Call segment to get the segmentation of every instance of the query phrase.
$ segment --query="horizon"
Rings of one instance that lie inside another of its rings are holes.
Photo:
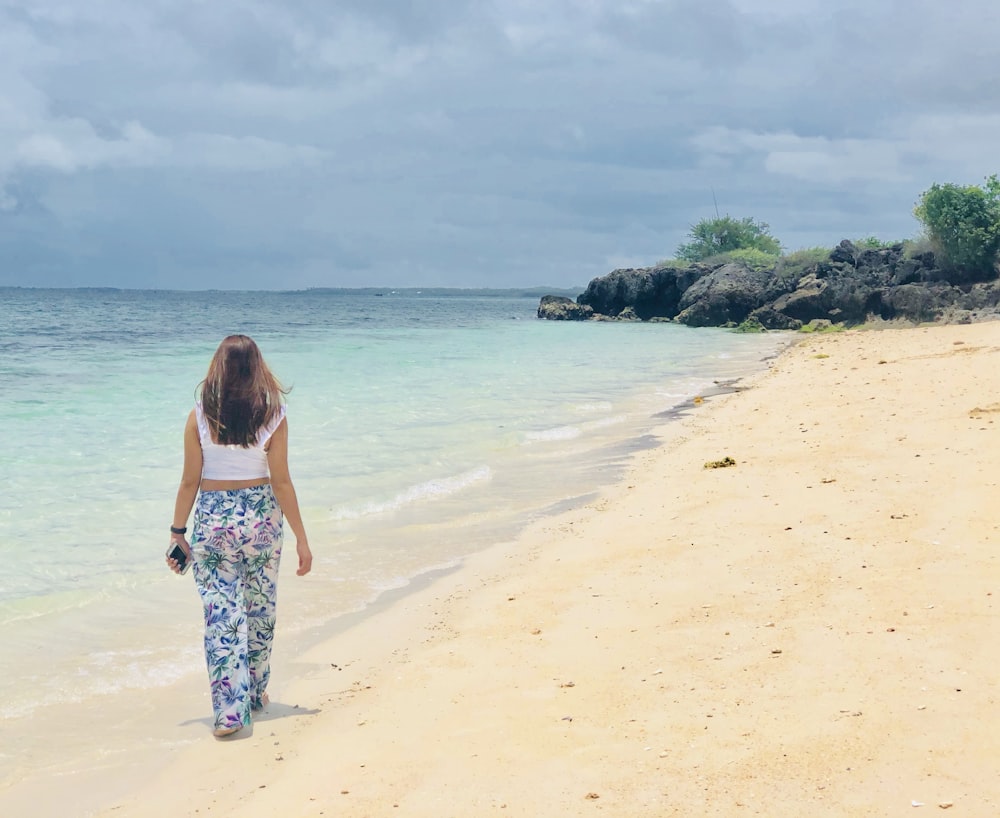
[[[401,292],[412,293],[444,294],[453,293],[522,293],[526,295],[543,294],[547,292],[559,293],[578,290],[582,292],[587,286],[577,287],[534,285],[519,287],[441,287],[395,286],[390,287],[366,286],[349,287],[331,286],[319,286],[294,289],[202,288],[166,289],[162,288],[102,286],[83,285],[70,287],[60,286],[10,285],[0,284],[0,290],[79,291],[106,292],[166,292],[189,293],[231,293],[236,292],[249,293],[300,294],[314,292],[341,292],[368,293],[380,295],[390,295]]]

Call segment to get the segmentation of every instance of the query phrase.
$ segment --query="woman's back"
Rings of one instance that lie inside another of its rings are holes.
[[[213,440],[209,423],[200,401],[194,408],[203,456],[202,479],[207,480],[250,480],[259,478],[266,479],[269,475],[266,446],[274,432],[285,418],[286,408],[283,404],[268,424],[257,430],[256,439],[252,446],[219,443]]]

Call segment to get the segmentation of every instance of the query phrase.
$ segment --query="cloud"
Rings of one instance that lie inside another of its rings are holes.
[[[67,173],[104,167],[115,168],[161,168],[183,167],[215,171],[266,171],[293,164],[315,164],[326,156],[325,152],[310,146],[273,141],[252,136],[236,137],[223,134],[189,133],[170,139],[154,135],[137,122],[127,122],[113,137],[100,136],[91,124],[79,119],[50,121],[45,130],[32,133],[17,144],[8,161],[10,169],[26,168],[45,169]]]
[[[761,133],[734,130],[722,127],[712,127],[695,136],[692,142],[710,161],[724,157],[734,161],[742,157],[751,157],[765,172],[793,177],[803,181],[826,185],[838,185],[848,181],[895,182],[906,180],[900,169],[900,143],[885,139],[833,139],[825,137],[803,137],[791,132]]]
[[[718,127],[708,128],[692,137],[692,143],[705,162],[714,163],[721,159],[732,166],[741,159],[749,159],[765,171],[823,185],[837,185],[851,181],[863,181],[871,183],[911,181],[919,168],[930,165],[949,166],[963,179],[989,168],[995,154],[995,135],[1000,124],[1000,114],[980,115],[919,115],[887,125],[883,136],[863,139],[800,136],[792,132],[762,133]],[[914,168],[910,173],[904,171],[904,167]]]
[[[152,286],[492,285],[581,284],[622,259],[655,261],[671,254],[693,221],[714,213],[715,201],[734,215],[764,219],[787,246],[835,243],[846,235],[901,237],[916,231],[910,208],[920,192],[935,181],[977,182],[996,170],[993,137],[1000,122],[1000,101],[992,91],[1000,8],[988,0],[945,5],[924,0],[719,0],[429,0],[425,3],[301,0],[149,0],[140,4],[123,0],[25,0],[0,7],[0,283],[77,283]]]
[[[35,131],[20,141],[13,154],[14,166],[39,167],[65,172],[105,165],[140,165],[156,163],[168,149],[167,145],[136,122],[126,123],[114,138],[103,138],[97,134],[91,124],[79,119],[50,121],[45,131]]]

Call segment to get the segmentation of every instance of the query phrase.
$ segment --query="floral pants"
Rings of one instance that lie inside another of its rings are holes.
[[[244,489],[200,492],[196,506],[191,544],[194,557],[194,577],[203,604],[205,627],[204,643],[216,729],[250,725],[251,710],[260,708],[269,678],[271,649],[275,623],[276,588],[281,549],[283,516],[269,483]]]

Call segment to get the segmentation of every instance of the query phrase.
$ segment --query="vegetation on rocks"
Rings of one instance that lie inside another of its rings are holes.
[[[844,324],[834,323],[828,320],[816,319],[802,326],[798,331],[804,333],[831,333],[843,331],[847,329]]]
[[[780,255],[769,253],[753,247],[734,250],[714,256],[703,261],[710,266],[720,266],[733,261],[743,263],[748,269],[756,271],[763,270],[773,270],[780,259]]]
[[[734,331],[738,333],[761,333],[767,331],[758,317],[752,316],[746,319],[735,327]]]
[[[775,275],[781,278],[790,278],[804,273],[806,269],[829,259],[831,249],[820,247],[812,247],[792,252],[781,257],[775,265]]]
[[[765,222],[729,216],[703,220],[691,228],[689,240],[678,247],[678,258],[644,268],[616,270],[592,280],[576,300],[546,296],[539,308],[538,317],[556,320],[670,321],[694,327],[715,326],[734,328],[742,332],[774,330],[833,331],[869,321],[892,321],[957,323],[1000,318],[1000,281],[996,272],[1000,245],[1000,178],[991,175],[983,186],[934,185],[921,196],[914,213],[924,223],[925,234],[913,240],[892,243],[870,235],[854,241],[846,239],[833,248],[814,247],[785,253]]]
[[[711,219],[702,219],[689,230],[690,241],[680,245],[677,250],[677,257],[687,262],[698,262],[724,253],[751,249],[775,258],[781,254],[781,244],[770,232],[769,224],[749,218],[738,219],[728,216]]]
[[[996,274],[997,255],[1000,250],[1000,180],[995,174],[986,179],[984,188],[976,185],[935,184],[921,195],[913,213],[926,227],[933,251],[950,270],[965,272],[967,280],[983,280]]]

